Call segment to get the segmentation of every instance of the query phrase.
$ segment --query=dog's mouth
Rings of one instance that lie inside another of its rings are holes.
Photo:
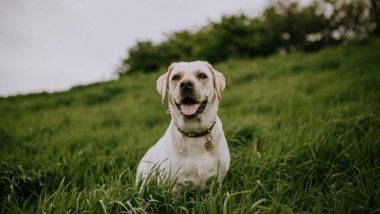
[[[207,97],[204,101],[200,102],[196,102],[198,101],[192,97],[186,96],[188,97],[183,98],[180,103],[175,102],[178,109],[181,114],[185,117],[191,118],[197,115],[197,114],[201,114],[205,109],[208,101]]]

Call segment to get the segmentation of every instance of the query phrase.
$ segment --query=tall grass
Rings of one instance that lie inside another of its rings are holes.
[[[160,73],[127,75],[117,81],[74,88],[68,92],[11,97],[0,99],[0,206],[3,213],[43,212],[62,213],[90,212],[95,213],[256,213],[380,213],[380,40],[372,39],[323,50],[314,54],[298,53],[248,60],[236,59],[219,64],[215,67],[225,74],[228,83],[222,99],[219,114],[222,120],[232,156],[231,168],[221,187],[214,182],[206,191],[190,191],[174,198],[167,187],[152,183],[139,192],[135,184],[135,172],[138,162],[147,149],[155,143],[164,132],[170,119],[165,115],[166,105],[162,105],[155,89],[155,81]]]

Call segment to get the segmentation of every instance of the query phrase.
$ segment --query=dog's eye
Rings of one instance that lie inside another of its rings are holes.
[[[180,75],[176,74],[174,76],[173,74],[172,80],[174,80],[175,81],[180,79],[181,78]]]
[[[205,79],[209,77],[204,73],[200,73],[196,76],[200,79]]]

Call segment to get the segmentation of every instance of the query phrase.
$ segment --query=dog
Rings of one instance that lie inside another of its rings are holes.
[[[213,68],[209,63],[201,61],[195,61],[193,62],[182,62],[174,63],[170,65],[167,72],[159,77],[157,81],[157,90],[161,96],[163,104],[166,96],[168,99],[168,104],[171,121],[163,137],[152,147],[147,152],[143,157],[138,166],[136,182],[144,181],[151,172],[154,167],[159,168],[159,173],[174,182],[173,192],[181,192],[188,187],[204,188],[214,177],[220,183],[225,176],[229,168],[230,162],[230,155],[229,150],[222,126],[222,123],[217,114],[221,97],[221,93],[224,89],[226,84],[224,76]]]

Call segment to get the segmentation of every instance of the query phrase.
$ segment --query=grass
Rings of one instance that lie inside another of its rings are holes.
[[[380,39],[370,39],[361,42],[351,43],[313,53],[294,53],[286,56],[275,55],[268,58],[232,60],[216,65],[217,69],[224,73],[228,83],[227,89],[223,94],[219,114],[223,122],[231,153],[231,168],[221,187],[213,183],[208,190],[189,192],[178,198],[171,196],[167,188],[159,186],[153,182],[140,193],[135,186],[135,171],[140,158],[163,134],[169,122],[166,112],[166,105],[161,104],[159,96],[155,90],[155,81],[163,71],[147,74],[133,74],[124,76],[117,81],[77,87],[67,92],[0,98],[0,206],[3,213],[79,213],[83,212],[102,213],[256,213],[380,213]]]

